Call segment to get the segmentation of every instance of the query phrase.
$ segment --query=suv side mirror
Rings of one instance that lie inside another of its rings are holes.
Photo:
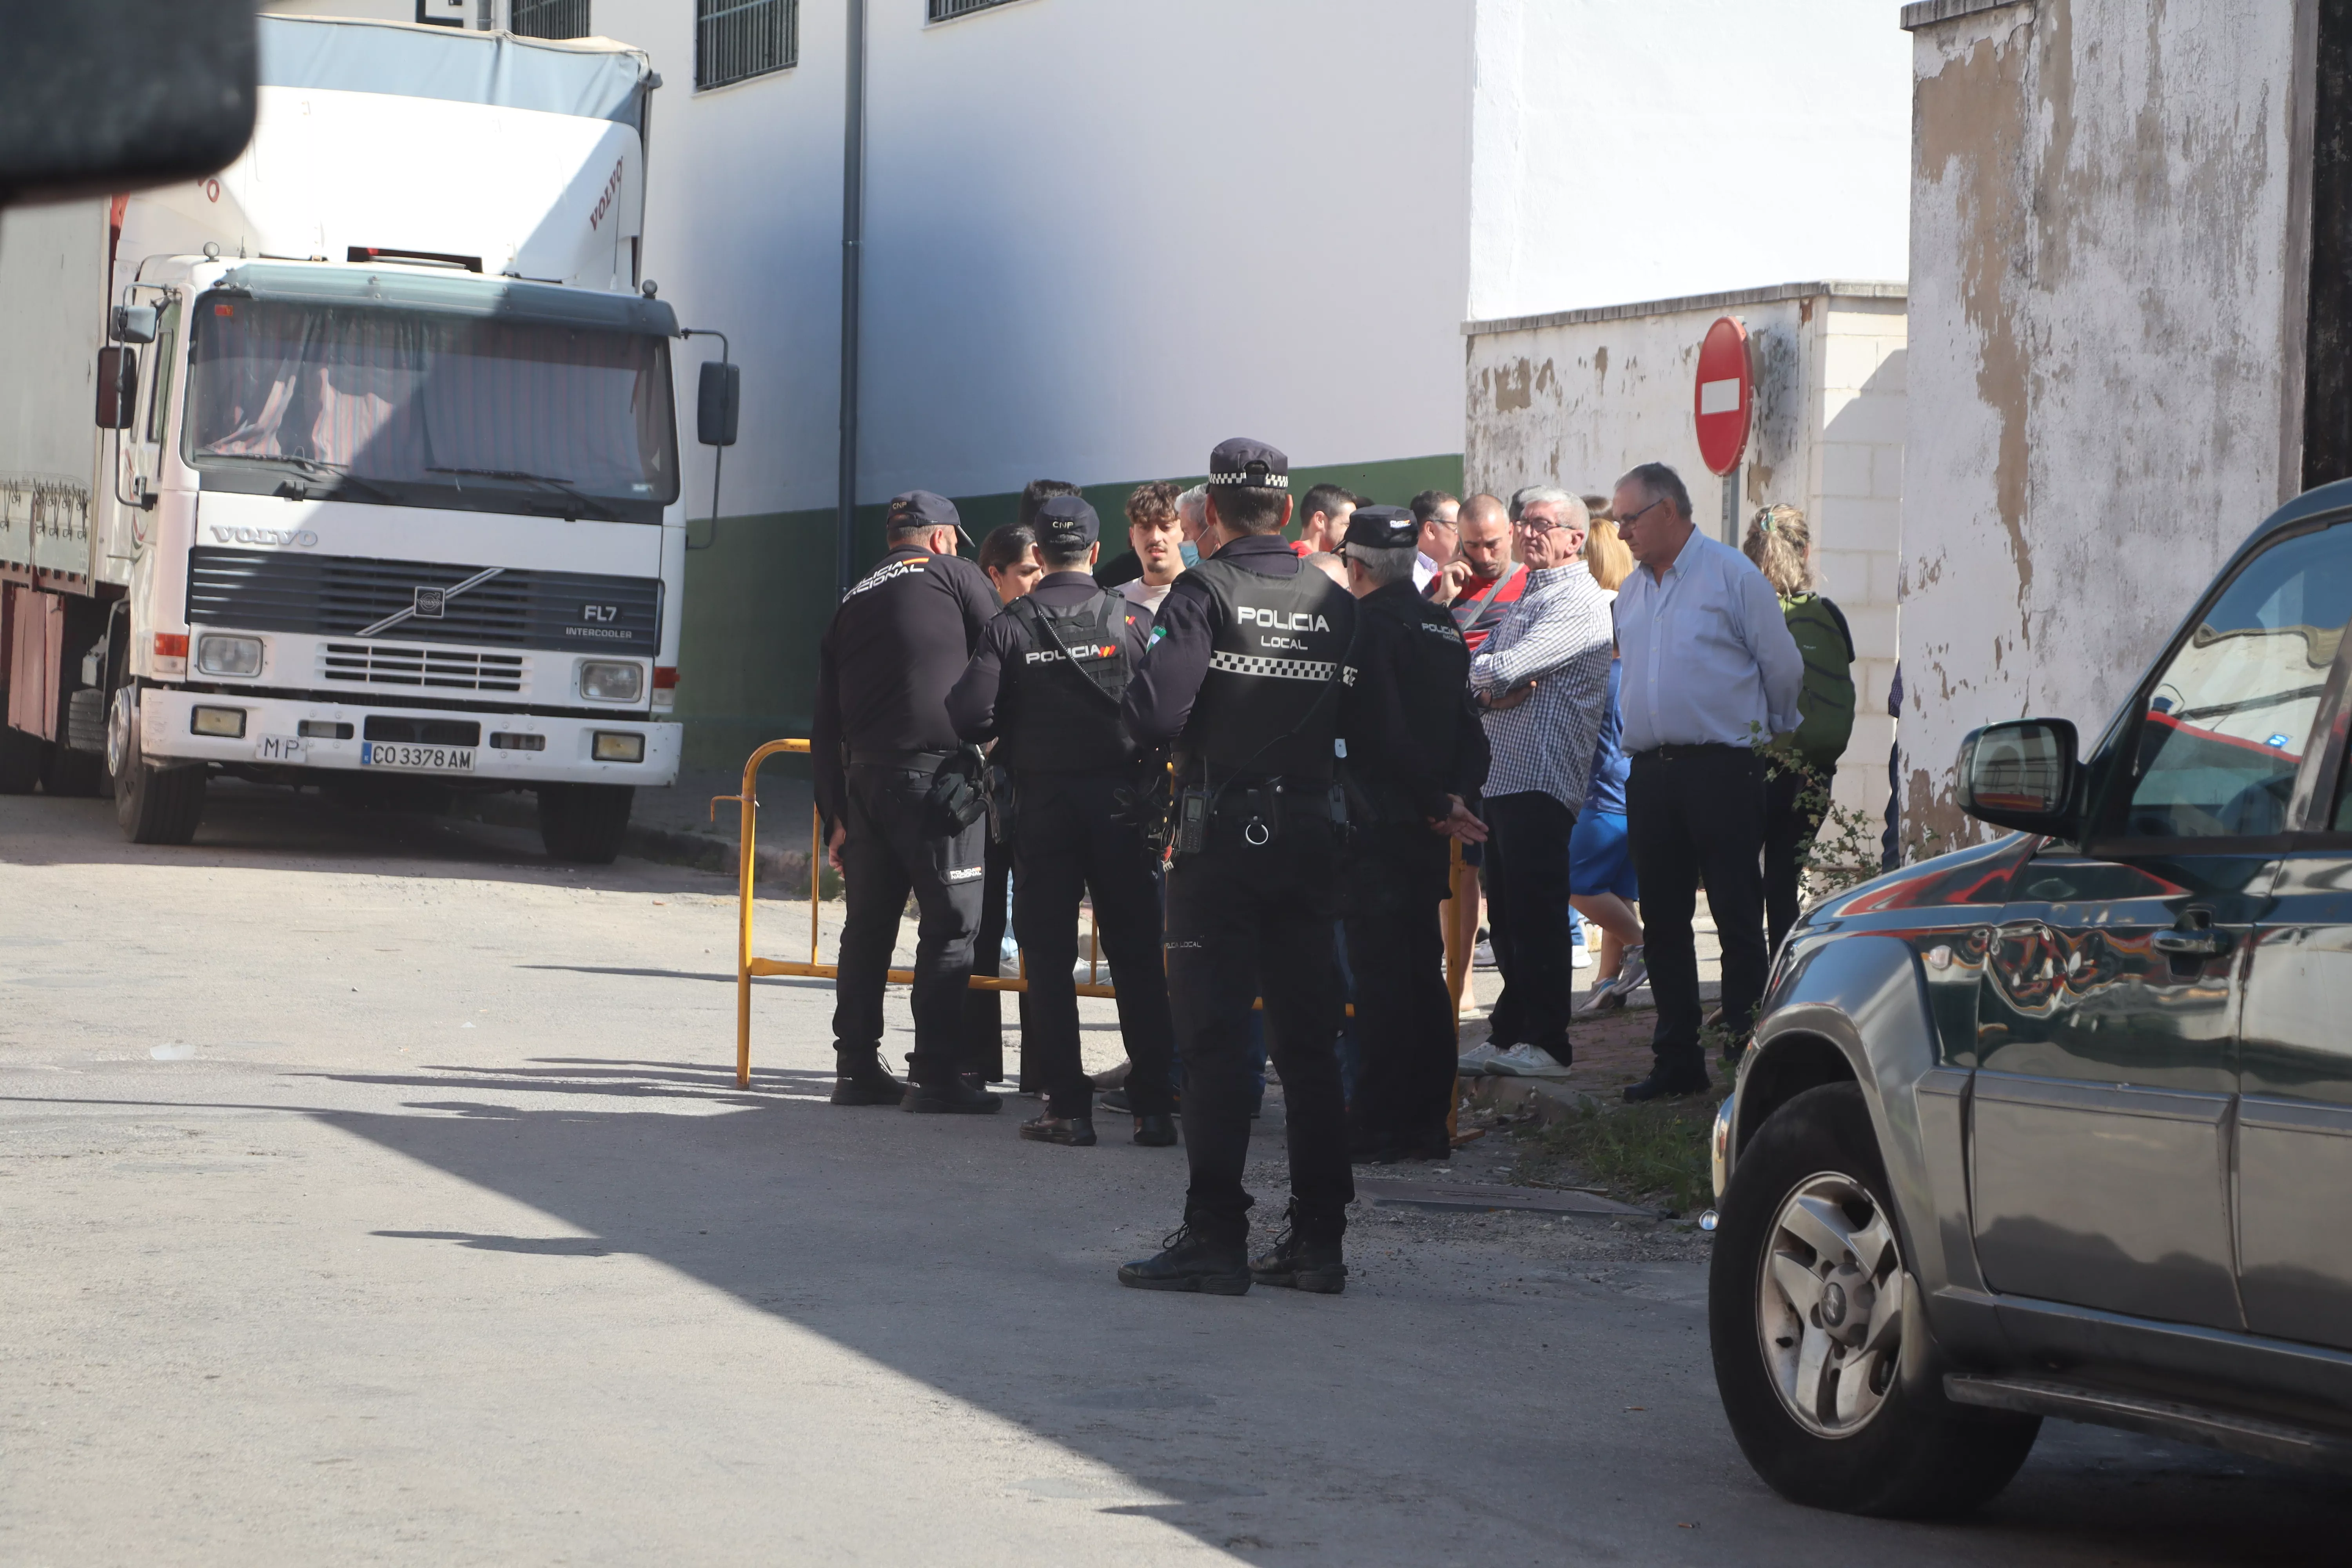
[[[2035,719],[2006,721],[1977,729],[1963,740],[1958,763],[1958,803],[1965,813],[1991,825],[2062,837],[2074,837],[2078,828],[2076,803],[2081,771],[2077,760],[2077,732],[2070,721]]]
[[[136,405],[138,372],[135,350],[120,345],[100,349],[97,361],[95,423],[100,429],[121,430],[131,426]]]
[[[707,362],[700,365],[698,403],[698,440],[702,445],[724,447],[736,444],[739,429],[740,367],[730,363]]]

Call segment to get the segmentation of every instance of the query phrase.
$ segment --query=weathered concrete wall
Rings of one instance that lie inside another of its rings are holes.
[[[1950,805],[1951,761],[1966,731],[1993,719],[2044,712],[2097,731],[2225,554],[2297,483],[2302,231],[2290,84],[2295,79],[2297,5],[2148,4],[2147,0],[2021,0],[1916,26],[1908,426],[1901,640],[1906,691],[1901,727],[1907,841],[1947,847],[1979,835]]]
[[[1465,484],[1504,495],[1523,485],[1549,480],[1580,492],[1607,491],[1618,477],[1641,461],[1665,460],[1685,477],[1701,525],[1719,534],[1723,481],[1706,470],[1696,447],[1693,413],[1696,355],[1707,326],[1726,313],[1746,320],[1758,369],[1758,418],[1741,478],[1740,520],[1765,503],[1798,505],[1813,523],[1819,584],[1844,611],[1856,640],[1857,723],[1833,792],[1838,802],[1876,816],[1885,806],[1891,725],[1885,708],[1897,648],[1896,604],[1903,459],[1906,320],[1899,287],[1804,285],[1470,325]]]

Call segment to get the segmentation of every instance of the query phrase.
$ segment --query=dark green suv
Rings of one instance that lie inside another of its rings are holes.
[[[2352,775],[2346,764],[2352,610],[2352,482],[2315,490],[2278,511],[2240,549],[2086,755],[2063,719],[1998,722],[1970,735],[1958,760],[1959,805],[2011,835],[1885,876],[1812,909],[1779,952],[1765,1015],[1715,1128],[1719,1220],[1710,1282],[1713,1353],[1721,1399],[1745,1453],[1768,1482],[1798,1502],[1855,1511],[1918,1515],[1975,1507],[2021,1465],[2043,1416],[2104,1423],[2297,1462],[2352,1469]]]

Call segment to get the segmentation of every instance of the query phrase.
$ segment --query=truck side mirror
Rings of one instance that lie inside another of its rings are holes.
[[[97,358],[95,425],[100,429],[121,430],[131,426],[137,399],[137,361],[133,348],[111,346],[100,349]]]
[[[2005,721],[1975,730],[1962,742],[1957,772],[1958,803],[1963,811],[1989,824],[2068,838],[2077,832],[2079,769],[2076,728],[2067,721],[2038,719]]]
[[[148,344],[154,342],[159,329],[159,309],[154,304],[116,306],[112,310],[110,336],[118,342],[134,344]]]
[[[707,362],[700,366],[698,402],[698,440],[702,445],[724,447],[736,444],[739,430],[740,367],[729,363]]]

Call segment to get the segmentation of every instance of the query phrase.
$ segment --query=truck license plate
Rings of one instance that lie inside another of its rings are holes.
[[[475,772],[475,752],[473,748],[363,742],[361,748],[361,765],[407,771],[437,772]]]

